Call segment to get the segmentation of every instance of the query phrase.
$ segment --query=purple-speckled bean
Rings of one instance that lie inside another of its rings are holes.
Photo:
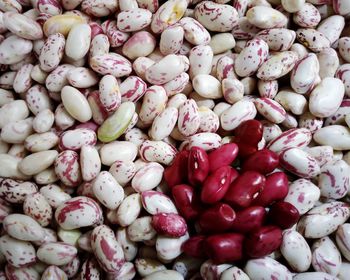
[[[308,244],[302,235],[294,230],[290,229],[283,232],[283,238],[280,250],[283,256],[287,261],[290,266],[297,272],[304,272],[308,270],[311,264],[312,257],[311,250]]]
[[[279,103],[272,99],[266,98],[258,98],[254,100],[254,102],[258,112],[268,120],[272,122],[277,124],[282,122],[285,120],[286,116],[286,112],[282,106]]]
[[[348,192],[350,188],[350,167],[346,162],[342,160],[337,160],[339,161],[334,161],[327,163],[322,167],[320,175],[318,178],[318,185],[321,191],[321,195],[324,197],[334,199],[339,199],[345,196]]]
[[[234,104],[223,112],[220,117],[220,119],[221,127],[225,130],[229,131],[234,129],[240,125],[243,122],[247,120],[254,119],[257,113],[256,107],[255,106],[253,102],[249,100],[242,99]]]
[[[267,43],[261,38],[255,38],[254,40],[248,41],[246,45],[236,58],[234,67],[236,72],[239,76],[244,77],[250,76],[255,73],[264,62],[268,55],[268,50],[269,48]]]
[[[175,25],[170,26],[164,30],[161,34],[159,45],[160,51],[163,55],[174,54],[176,54],[180,49],[183,43],[184,36],[185,32],[183,27],[179,24],[175,24]]]
[[[46,40],[39,57],[40,66],[43,70],[47,72],[51,72],[53,70],[59,65],[64,53],[65,43],[65,39],[63,35],[59,33],[57,33],[49,36]]]
[[[130,74],[132,70],[131,63],[124,57],[116,53],[110,52],[112,53],[97,55],[95,56],[90,59],[90,67],[96,72],[100,74],[105,75],[109,74],[115,76],[116,78],[126,76]]]
[[[291,71],[295,65],[298,59],[297,53],[293,51],[286,51],[284,52],[280,52],[276,53],[271,56],[259,67],[257,74],[258,78],[266,81],[275,80],[285,75]]]
[[[300,219],[297,225],[297,229],[304,237],[309,238],[321,238],[326,236],[332,233],[337,229],[339,225],[343,224],[350,216],[350,209],[349,205],[343,202],[333,201],[335,202],[329,202],[313,208]]]
[[[36,193],[27,195],[24,201],[23,206],[23,212],[30,217],[31,217],[37,221],[40,225],[44,227],[49,225],[52,219],[52,210],[51,206],[46,199],[44,195],[43,195],[39,192]]]
[[[117,25],[119,30],[126,32],[133,32],[138,31],[150,25],[152,18],[152,14],[149,10],[139,8],[135,8],[130,10],[122,11],[118,14],[117,19]]]
[[[309,109],[312,114],[317,117],[328,117],[332,115],[337,111],[340,106],[345,93],[345,88],[341,80],[336,78],[327,77],[322,80],[320,84],[319,84],[312,90],[309,101]]]
[[[125,261],[124,258],[124,254],[122,249],[120,245],[116,239],[114,232],[106,225],[102,225],[97,227],[92,231],[91,238],[91,245],[94,253],[102,269],[108,272],[118,272]]]
[[[350,64],[344,64],[340,66],[339,67],[335,73],[335,77],[339,79],[343,82],[345,89],[345,95],[348,97],[350,97]]]
[[[214,133],[206,132],[201,132],[203,133],[198,133],[193,135],[188,138],[188,149],[195,146],[199,147],[207,151],[210,151],[217,148],[221,146],[221,138],[218,134]]]
[[[139,114],[140,119],[146,124],[150,125],[153,121],[155,117],[161,113],[165,108],[168,98],[164,88],[160,86],[151,86],[146,90],[141,107]]]
[[[284,149],[280,156],[280,165],[290,172],[300,177],[305,178],[313,178],[320,174],[320,167],[316,159],[304,151],[298,148],[290,148]]]
[[[321,16],[320,13],[316,7],[310,3],[305,3],[301,8],[300,10],[293,14],[293,21],[299,26],[305,28],[313,28],[317,26],[321,20]]]
[[[166,165],[167,165],[171,164],[175,157],[177,153],[177,150],[172,146],[163,141],[155,141],[145,140],[140,146],[139,151],[140,155],[143,160],[152,162],[153,161]]]
[[[101,161],[98,152],[94,146],[90,145],[85,145],[81,147],[80,154],[80,164],[81,168],[82,178],[85,181],[90,181],[94,179],[99,173],[101,168]]]
[[[44,231],[42,227],[32,218],[26,215],[20,214],[9,214],[3,221],[3,227],[6,232],[12,237],[20,240],[27,241],[38,241],[44,238]]]
[[[311,50],[315,52],[319,52],[330,47],[330,41],[320,32],[314,29],[308,28],[304,29],[298,29],[296,32],[296,37],[299,42],[307,47]]]
[[[224,32],[231,31],[238,22],[238,18],[239,18],[237,10],[233,7],[228,5],[222,4],[218,4],[214,2],[208,1],[203,1],[196,6],[194,12],[194,17],[206,28],[211,31]]]
[[[177,214],[178,213],[176,208],[174,204],[170,198],[162,193],[157,191],[153,191],[151,190],[149,191],[145,191],[141,193],[142,204],[144,208],[149,214],[154,215],[160,213],[173,213]]]
[[[290,148],[297,147],[302,148],[307,146],[311,141],[312,137],[311,133],[308,129],[302,128],[298,129],[290,129],[284,132],[270,142],[267,147],[268,148],[273,151],[277,153],[279,153],[285,149]]]
[[[154,36],[150,33],[146,31],[140,31],[135,33],[123,44],[122,51],[123,55],[124,55],[130,59],[134,59],[150,55],[154,50],[156,46],[156,40]]]
[[[3,235],[0,239],[0,249],[2,253],[6,259],[8,263],[14,267],[19,268],[27,266],[36,262],[36,255],[34,247],[31,243],[27,241],[23,241],[13,238],[8,235]]]
[[[103,204],[107,208],[111,210],[115,210],[120,205],[124,198],[124,190],[115,179],[108,171],[102,171],[94,180],[92,184],[92,189],[95,196],[101,204]]]
[[[160,33],[168,27],[174,24],[180,20],[183,16],[185,12],[188,5],[188,1],[184,0],[170,0],[161,5],[158,10],[156,10],[151,23],[151,28],[154,33]]]
[[[130,195],[125,198],[119,207],[116,214],[117,215],[117,219],[119,224],[124,227],[128,226],[134,222],[136,220],[140,213],[142,208],[141,196],[139,193],[135,193]]]
[[[266,258],[255,259],[249,260],[246,265],[244,269],[244,270],[251,279],[270,279],[279,278],[287,280],[292,280],[292,275],[290,271],[286,267],[270,257],[264,257]]]
[[[57,157],[54,165],[56,174],[63,183],[68,186],[76,186],[80,183],[81,179],[81,174],[79,162],[79,156],[75,151],[67,150],[62,152],[57,156]]]
[[[70,199],[59,205],[55,212],[55,218],[57,222],[62,228],[67,230],[80,228],[81,227],[96,225],[102,223],[103,221],[102,209],[100,207],[93,199],[86,197],[82,196],[78,196]]]
[[[292,45],[293,44],[296,37],[296,35],[295,31],[283,28],[274,28],[272,29],[266,29],[257,33],[256,37],[261,39],[264,40],[267,44],[270,50],[275,51],[285,51],[289,50]]]
[[[315,242],[312,246],[312,265],[315,270],[319,272],[325,272],[331,275],[335,276],[339,273],[340,269],[341,261],[341,256],[333,241],[328,237],[323,237]]]
[[[128,237],[130,240],[135,242],[140,241],[147,241],[151,240],[156,236],[156,232],[151,225],[152,217],[148,216],[143,216],[145,217],[138,218],[133,221],[127,228],[127,233]]]
[[[5,179],[1,181],[0,186],[0,197],[4,199],[6,201],[10,203],[23,203],[25,200],[26,196],[37,192],[38,188],[36,184],[31,182],[27,182],[17,181],[10,179]]]

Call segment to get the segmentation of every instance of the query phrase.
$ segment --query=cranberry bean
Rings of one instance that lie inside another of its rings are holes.
[[[265,183],[265,177],[259,173],[254,171],[246,171],[237,178],[230,186],[224,198],[224,200],[234,207],[239,207],[244,208],[250,206],[255,198],[264,189]]]
[[[208,154],[209,162],[209,168],[210,172],[212,172],[221,167],[226,165],[230,165],[236,158],[238,153],[238,148],[237,144],[233,143],[229,143],[225,144],[213,151]]]
[[[245,253],[252,258],[257,258],[265,256],[271,253],[280,247],[282,240],[282,230],[275,226],[264,226],[248,234],[244,242]]]
[[[237,261],[243,258],[243,244],[244,236],[240,234],[234,233],[227,233],[225,234],[215,235],[208,237],[205,241],[205,247],[210,258],[216,263],[221,263]]]
[[[179,152],[173,162],[172,165],[167,167],[164,172],[164,178],[169,187],[172,187],[187,181],[187,167],[188,163],[189,151],[185,150],[180,152]]]
[[[244,162],[242,168],[243,171],[251,170],[256,171],[262,174],[266,174],[271,173],[274,169],[278,167],[279,161],[279,157],[273,152],[267,149],[263,149],[259,151],[258,151],[247,158]]]
[[[181,185],[177,185],[172,188],[172,195],[176,206],[182,216],[187,220],[192,220],[198,217],[201,211],[201,207],[199,201],[199,199],[196,195],[194,191],[193,187],[192,187],[188,185],[183,184]]]
[[[198,224],[201,231],[206,232],[223,232],[231,228],[236,216],[235,212],[228,204],[220,203],[204,211],[200,216],[198,220]]]
[[[201,198],[202,202],[211,204],[220,201],[225,195],[231,183],[237,178],[239,174],[232,167],[228,166],[224,166],[217,169],[207,177],[202,186],[201,194]],[[232,178],[233,175],[236,178]]]
[[[185,220],[180,216],[176,214],[170,213],[161,213],[154,215],[152,218],[152,226],[158,234],[165,235],[172,237],[180,237],[186,234],[187,230],[187,226]]]
[[[274,224],[278,226],[283,229],[286,229],[292,227],[299,219],[300,215],[298,210],[290,203],[282,201],[281,201],[272,205],[269,211],[268,216],[268,220],[269,220]]]
[[[288,193],[288,179],[286,175],[282,172],[276,172],[266,177],[266,181],[263,189],[261,193],[254,199],[253,203],[254,205],[267,206],[271,204],[273,202],[283,199]]]
[[[209,159],[207,154],[204,149],[203,149],[199,147],[192,147],[190,150],[189,154],[188,163],[188,179],[191,184],[195,186],[196,185],[203,183],[207,176],[209,171]]]
[[[250,207],[245,209],[241,211],[236,212],[236,217],[234,221],[233,222],[231,229],[238,232],[242,233],[246,233],[258,228],[261,227],[265,220],[266,216],[266,211],[264,207],[258,206],[252,206]]]

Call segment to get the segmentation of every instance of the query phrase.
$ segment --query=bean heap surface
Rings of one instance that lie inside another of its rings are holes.
[[[143,279],[148,280],[268,280],[349,280],[350,270],[350,0],[4,0],[0,0],[0,280],[90,280],[94,279],[119,280]]]

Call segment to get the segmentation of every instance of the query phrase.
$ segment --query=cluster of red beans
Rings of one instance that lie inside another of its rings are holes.
[[[273,172],[279,165],[278,155],[267,149],[258,150],[258,144],[263,136],[263,126],[258,120],[250,120],[241,124],[235,131],[234,143],[224,144],[219,148],[208,153],[200,147],[193,147],[188,151],[180,151],[173,164],[166,169],[164,177],[171,190],[174,201],[180,213],[187,222],[191,238],[183,244],[183,250],[187,255],[198,258],[210,258],[216,263],[232,262],[248,258],[259,258],[271,253],[280,247],[282,240],[282,230],[292,226],[299,220],[299,212],[292,204],[282,201],[288,192],[288,178],[284,172]]]

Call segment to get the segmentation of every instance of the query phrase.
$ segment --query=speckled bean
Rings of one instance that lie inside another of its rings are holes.
[[[327,163],[322,167],[320,175],[318,179],[318,185],[321,191],[321,195],[324,197],[334,199],[340,199],[346,195],[350,188],[350,167],[346,162],[342,160],[337,160],[339,161],[334,161]]]
[[[220,119],[221,127],[225,130],[229,131],[234,129],[239,126],[242,122],[250,119],[254,119],[257,113],[257,111],[252,101],[246,100],[245,101],[244,99],[237,102],[227,109],[221,114]]]
[[[113,210],[117,209],[119,205],[120,205],[124,198],[124,191],[123,189],[109,172],[103,170],[95,179],[92,184],[92,189],[94,194],[98,200],[100,202],[109,209]]]
[[[14,267],[18,268],[26,266],[32,264],[36,262],[36,255],[34,247],[30,242],[18,240],[7,235],[3,235],[0,239],[0,249],[9,264],[10,264]]]
[[[244,269],[244,270],[251,279],[270,279],[274,277],[280,277],[283,279],[290,280],[293,278],[291,273],[286,267],[275,260],[269,257],[264,257],[266,258],[255,259],[249,260],[246,265]]]
[[[294,230],[290,229],[283,232],[283,240],[281,246],[281,252],[283,256],[287,261],[290,266],[297,272],[304,272],[308,270],[311,264],[312,257],[311,250],[308,244],[301,234]]]
[[[90,198],[81,196],[77,196],[60,204],[55,213],[55,218],[58,223],[62,228],[67,230],[74,229],[86,226],[97,225],[103,221],[102,210],[98,204],[94,200]]]
[[[238,18],[239,18],[237,10],[233,7],[228,5],[222,4],[218,4],[214,2],[208,1],[203,1],[196,6],[194,11],[194,15],[197,20],[206,28],[211,31],[224,32],[231,31],[234,26],[238,23]],[[212,13],[208,13],[209,10]]]
[[[339,225],[343,224],[348,218],[350,214],[349,206],[345,203],[336,201],[333,202],[325,203],[312,209],[301,218],[298,223],[297,229],[304,237],[309,238],[319,238],[324,237],[335,231]]]

